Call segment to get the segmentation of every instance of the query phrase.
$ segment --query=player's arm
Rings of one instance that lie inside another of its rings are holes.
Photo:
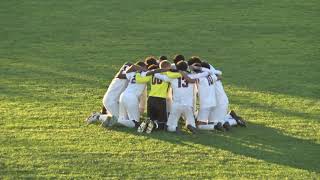
[[[167,82],[171,82],[173,80],[166,75],[165,75],[158,73],[154,75],[154,77],[163,81]]]
[[[182,76],[186,81],[186,82],[191,83],[196,83],[197,81],[197,79],[194,79],[190,78],[186,72],[181,72],[183,71],[180,72]]]
[[[150,82],[152,78],[152,76],[146,76],[146,74],[145,76],[146,72],[140,72],[142,73],[137,73],[136,76],[136,83],[140,84],[144,84]]]
[[[182,77],[181,73],[178,71],[174,71],[173,73],[170,69],[170,71],[166,72],[166,74],[169,78],[174,79],[176,79]]]
[[[210,67],[210,71],[214,74],[220,76],[222,76],[222,71],[218,70],[216,70],[211,64]]]
[[[126,79],[126,73],[125,69],[127,68],[121,68],[121,70],[117,73],[116,78],[122,79]]]
[[[154,70],[148,71],[146,74],[146,76],[150,76],[156,74],[157,73],[161,73],[169,71],[166,69],[156,69]]]
[[[126,73],[136,72],[137,71],[141,69],[140,66],[134,64],[132,65],[128,68],[127,67]]]

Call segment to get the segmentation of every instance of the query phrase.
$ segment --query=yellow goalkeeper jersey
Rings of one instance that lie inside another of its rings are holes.
[[[150,76],[150,83],[151,87],[150,91],[149,96],[154,97],[167,98],[168,94],[168,91],[170,84],[154,77],[155,76]],[[166,75],[170,78],[175,79],[181,77],[181,75],[180,73],[170,72],[166,72],[164,73],[160,73]]]

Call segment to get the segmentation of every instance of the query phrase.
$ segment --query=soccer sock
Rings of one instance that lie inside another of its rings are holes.
[[[226,122],[229,122],[230,126],[236,126],[237,125],[237,121],[229,114],[228,114],[225,119]]]
[[[106,121],[109,115],[105,114],[101,114],[99,117],[99,121],[103,122]]]
[[[213,130],[214,129],[214,125],[212,124],[209,124],[205,125],[198,125],[198,129],[203,130]]]

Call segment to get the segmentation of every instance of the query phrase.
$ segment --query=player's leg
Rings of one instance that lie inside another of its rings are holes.
[[[111,114],[111,115],[117,117],[115,118],[119,118],[119,102],[118,104],[119,99],[115,99],[113,96],[112,98],[108,96],[108,91],[103,98],[103,103],[104,107],[108,110],[106,111]]]
[[[237,126],[237,121],[229,114],[227,114],[225,118],[225,122],[227,122],[231,125],[229,126]]]
[[[212,130],[214,129],[214,125],[212,122],[210,125],[209,121],[209,117],[212,111],[213,111],[213,107],[211,108],[202,108],[199,110],[198,117],[198,123],[197,125],[198,129],[203,130]]]
[[[164,98],[156,98],[155,102],[154,103],[155,116],[154,118],[159,130],[164,130],[166,128],[166,124],[168,120],[167,113],[167,107],[166,99]]]
[[[167,122],[167,130],[170,132],[176,132],[177,130],[179,118],[180,118],[183,111],[183,107],[182,109],[181,106],[177,104],[173,103],[171,106],[170,114]]]
[[[212,108],[200,108],[198,113],[197,120],[200,124],[203,123],[208,123],[209,118],[209,114],[210,114]]]
[[[219,104],[215,107],[214,107],[209,116],[209,123],[213,123],[215,126],[214,128],[220,131],[224,131],[224,126],[225,126],[227,130],[230,127],[225,124],[225,116],[227,115],[228,105],[226,104]]]
[[[234,110],[231,110],[229,113],[229,115],[238,123],[236,124],[242,127],[246,127],[246,123],[244,119],[240,116],[236,114]]]
[[[119,120],[119,123],[127,127],[134,128],[138,128],[140,124],[139,125],[140,118],[139,105],[139,101],[137,97],[130,96],[126,96],[125,98],[124,105],[127,111],[128,117],[128,119],[126,120]]]
[[[129,119],[128,114],[128,110],[127,110],[128,108],[126,103],[127,99],[124,95],[122,95],[120,96],[119,107],[119,116],[118,123],[124,126],[132,128],[135,127],[135,123],[130,120]]]
[[[149,123],[149,122],[152,118],[152,99],[150,96],[147,100],[147,119],[144,120],[146,121],[141,122],[139,128],[138,126],[137,132],[141,133],[145,131]]]
[[[187,129],[191,131],[191,132],[195,134],[196,132],[196,127],[194,115],[193,111],[193,107],[184,106],[183,108],[183,112],[186,122]]]

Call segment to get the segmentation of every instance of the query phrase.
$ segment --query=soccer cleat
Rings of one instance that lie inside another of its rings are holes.
[[[113,116],[107,116],[107,119],[106,120],[102,122],[101,126],[105,128],[110,127],[111,126],[111,122],[113,118]]]
[[[246,122],[241,118],[243,117],[239,117],[239,118],[240,119],[236,120],[238,125],[242,127],[247,127]]]
[[[237,115],[234,110],[231,110],[229,114],[235,119],[238,125],[242,127],[246,127],[246,123],[243,119],[242,117]]]
[[[147,126],[148,125],[146,121],[144,122],[142,122],[138,128],[137,131],[139,133],[143,133],[145,130]]]
[[[196,128],[191,125],[187,125],[187,129],[191,132],[193,133],[191,134],[197,134],[197,132]]]
[[[89,124],[92,124],[98,121],[100,116],[100,113],[96,112],[93,113],[85,120],[89,126]]]
[[[229,122],[225,122],[223,125],[223,128],[227,131],[231,130],[231,126],[230,126]]]
[[[221,122],[217,123],[214,127],[214,129],[220,131],[224,132],[224,129]]]
[[[149,122],[146,129],[146,133],[149,134],[150,134],[156,125],[155,126],[155,122],[151,121],[149,121]]]

